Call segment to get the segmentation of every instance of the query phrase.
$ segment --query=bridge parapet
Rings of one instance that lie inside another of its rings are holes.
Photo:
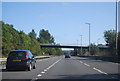
[[[82,46],[70,45],[59,45],[47,44],[40,44],[40,47],[43,48],[81,48],[82,47],[84,49],[88,49],[90,47],[88,46]],[[103,49],[107,49],[109,47],[107,46],[98,46],[98,48]]]

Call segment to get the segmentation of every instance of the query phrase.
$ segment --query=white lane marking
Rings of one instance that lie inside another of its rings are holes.
[[[118,63],[112,63],[112,62],[110,63],[118,65]]]
[[[48,70],[49,70],[49,68],[45,68]]]
[[[46,72],[41,72],[43,74]]]
[[[30,81],[34,81],[38,80],[38,78],[34,78]]]
[[[55,64],[59,62],[62,58],[60,59],[48,67],[47,70],[54,66]]]
[[[62,59],[63,58],[60,59],[51,65],[46,69],[44,69],[44,72],[42,72],[40,73],[45,73],[45,70],[46,71],[52,67]],[[34,81],[38,80],[38,78],[34,78],[30,81]],[[37,77],[41,77],[43,75],[39,74],[38,73]]]
[[[93,69],[99,72],[107,75],[107,73],[100,70],[94,67]]]
[[[39,74],[37,76],[39,77],[43,75]]]
[[[91,66],[85,63],[83,64],[89,67]]]
[[[80,63],[83,63],[81,60]]]
[[[120,63],[114,63],[118,65]]]
[[[35,81],[37,79],[33,79],[30,81]]]
[[[34,78],[37,80],[38,80],[38,78]]]
[[[107,73],[100,70],[94,67],[93,69],[101,73],[108,75]],[[91,66],[85,63],[83,64],[89,67]],[[82,63],[84,62],[80,61],[78,62]]]
[[[47,71],[45,68],[44,71]]]

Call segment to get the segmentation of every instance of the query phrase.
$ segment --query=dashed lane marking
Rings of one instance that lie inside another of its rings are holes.
[[[34,78],[30,81],[34,81],[38,80],[38,78]]]
[[[80,63],[83,63],[81,60]]]
[[[60,59],[48,67],[47,70],[54,66],[55,64],[59,62],[62,58]]]
[[[44,69],[44,71],[47,71],[47,69]]]
[[[107,73],[100,70],[94,67],[93,69],[101,73],[108,75]]]
[[[46,72],[41,72],[43,74]]]
[[[43,75],[39,74],[37,76],[39,77]]]
[[[103,74],[109,75],[107,73],[100,70],[94,67],[93,68],[93,69]],[[83,61],[78,61],[81,63],[82,63],[87,66],[90,67],[90,65],[82,62]]]
[[[45,71],[47,71],[48,70],[61,60],[62,58],[58,60],[51,65],[46,69],[45,68],[43,72],[41,72],[42,74],[39,74],[38,73],[37,77],[41,77],[42,75],[43,73],[44,75]],[[30,81],[35,81],[39,78],[34,78]]]
[[[89,67],[91,66],[85,63],[83,64]]]

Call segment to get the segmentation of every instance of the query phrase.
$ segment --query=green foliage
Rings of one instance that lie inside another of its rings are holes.
[[[36,39],[36,35],[37,35],[34,30],[33,28],[32,30],[28,35],[32,38]]]
[[[36,34],[33,28],[32,30],[28,35],[26,34],[22,31],[17,31],[14,27],[13,29],[13,25],[5,24],[4,22],[0,21],[0,26],[1,24],[0,28],[3,30],[0,30],[1,33],[0,34],[2,37],[2,43],[0,40],[0,44],[1,42],[2,44],[0,48],[0,51],[2,51],[2,55],[4,56],[8,56],[7,55],[10,51],[11,50],[30,50],[33,54],[37,56],[37,55],[41,55],[44,51],[45,54],[54,55],[60,55],[62,52],[63,51],[59,48],[43,48],[41,51],[40,44],[40,43],[53,44],[55,44],[54,39],[54,37],[50,34],[48,30],[43,30],[45,29],[40,30],[40,33],[39,38],[36,39]]]
[[[90,47],[90,53],[91,55],[95,55],[98,51],[99,49],[95,44],[91,44]]]
[[[19,43],[20,41],[19,45],[21,46],[20,49],[25,50],[30,50],[31,40],[31,38],[22,31],[20,31],[19,35],[20,39]]]
[[[31,41],[30,49],[34,55],[39,56],[37,55],[42,54],[41,51],[40,46],[37,40],[32,38]]]
[[[0,22],[0,57],[2,57],[2,22]]]
[[[56,55],[63,55],[62,49],[60,48],[55,48],[56,52]]]
[[[115,55],[116,50],[115,46],[116,48],[116,31],[114,30],[109,30],[104,32],[104,37],[106,42],[109,47],[109,51],[111,52],[111,55]]]
[[[41,29],[43,30],[40,30],[39,34],[39,38],[36,39],[41,43],[39,44],[55,44],[54,39],[54,37],[50,34],[48,30],[47,30]],[[42,48],[42,52],[46,54],[53,55],[62,55],[62,49],[60,48]]]
[[[42,29],[41,31],[40,29],[39,36],[40,43],[48,43],[52,44],[56,42],[54,42],[54,37],[50,34],[48,30],[46,30]]]
[[[105,31],[104,34],[105,40],[108,45],[113,45],[111,46],[116,45],[114,44],[116,39],[115,40],[116,35],[116,31],[114,30],[107,30],[109,31]]]
[[[35,55],[40,55],[41,54],[41,50],[39,44],[39,42],[35,39],[36,37],[36,35],[33,29],[32,32],[29,33],[29,35],[26,34],[22,31],[17,31],[17,30],[13,28],[13,25],[5,24],[4,22],[0,22],[1,25],[2,23],[2,52],[3,56],[7,56],[7,55],[10,51],[11,50],[31,50],[31,52]]]

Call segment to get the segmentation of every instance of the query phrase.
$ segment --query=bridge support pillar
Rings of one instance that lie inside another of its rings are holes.
[[[74,48],[74,56],[77,56],[77,48]]]

